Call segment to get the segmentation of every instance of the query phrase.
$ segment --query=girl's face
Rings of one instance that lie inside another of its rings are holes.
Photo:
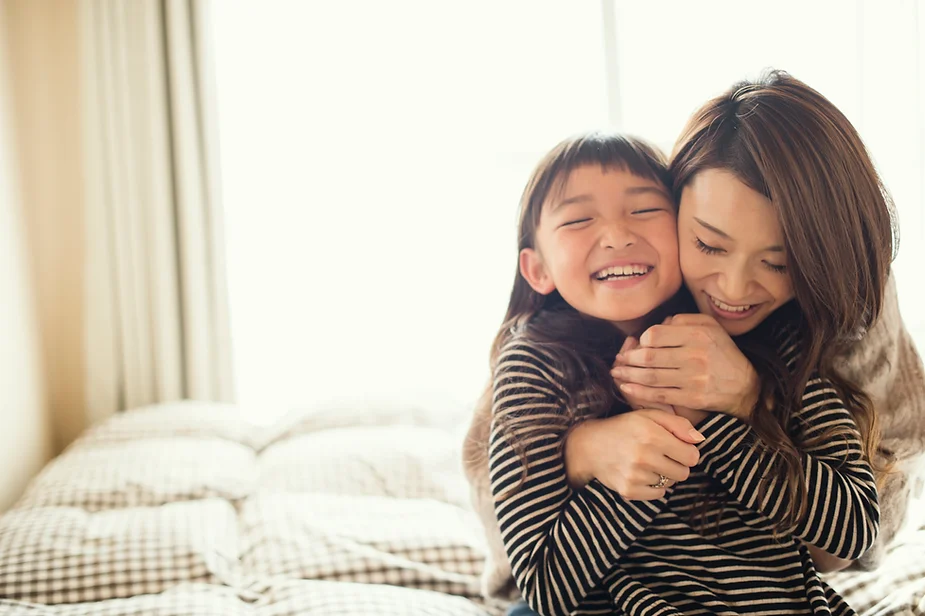
[[[618,169],[605,169],[597,165],[587,165],[573,170],[560,191],[552,191],[543,208],[536,234],[535,249],[523,249],[520,256],[520,270],[533,289],[544,295],[557,290],[570,305],[583,314],[612,322],[624,332],[634,332],[645,316],[676,293],[681,286],[675,210],[666,190],[661,184]]]
[[[680,261],[685,283],[692,294],[701,313],[713,315],[730,335],[739,335],[752,330],[774,311],[794,296],[787,264],[783,233],[770,200],[746,185],[730,172],[720,169],[710,169],[698,172],[682,191],[678,222]]]

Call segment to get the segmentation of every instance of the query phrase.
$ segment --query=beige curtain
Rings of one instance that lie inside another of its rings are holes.
[[[83,131],[80,110],[81,81],[78,60],[77,0],[4,0],[0,3],[9,60],[9,126],[12,139],[8,173],[18,187],[25,227],[22,237],[26,250],[40,346],[39,358],[44,404],[41,410],[22,408],[13,410],[27,422],[38,420],[46,422],[54,444],[51,454],[70,443],[86,427],[85,336],[83,323],[85,261]],[[16,297],[1,301],[16,302]]]
[[[80,64],[82,70],[86,200],[86,274],[85,317],[88,420],[93,421],[125,408],[182,398],[229,401],[233,399],[230,344],[214,111],[214,84],[207,35],[208,7],[205,2],[180,0],[79,0]]]

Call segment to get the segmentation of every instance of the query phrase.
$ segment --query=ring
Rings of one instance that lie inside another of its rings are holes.
[[[659,480],[656,484],[652,484],[650,487],[657,489],[663,488],[668,484],[669,480],[665,475],[659,474]]]

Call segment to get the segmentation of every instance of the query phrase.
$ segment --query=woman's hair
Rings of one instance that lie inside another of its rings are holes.
[[[876,414],[869,398],[855,385],[833,371],[834,356],[863,335],[879,317],[894,247],[896,229],[892,202],[859,135],[844,115],[821,94],[784,72],[772,70],[757,81],[737,83],[720,96],[709,101],[692,116],[676,144],[670,166],[673,194],[678,203],[685,187],[701,171],[715,168],[731,172],[742,182],[771,201],[782,228],[796,304],[794,323],[798,330],[799,360],[791,369],[782,365],[777,346],[769,343],[766,326],[736,339],[762,378],[762,399],[775,401],[754,411],[753,426],[763,443],[780,454],[792,503],[787,522],[795,523],[803,516],[808,501],[799,447],[808,443],[793,443],[786,430],[794,413],[801,408],[803,393],[814,370],[834,384],[860,428],[867,457],[873,463],[878,437]],[[839,436],[831,431],[817,436],[821,440]]]
[[[608,322],[583,315],[566,303],[556,290],[545,296],[533,290],[521,273],[518,264],[506,313],[491,349],[490,366],[493,374],[502,348],[516,335],[526,337],[535,348],[540,348],[556,362],[556,368],[562,372],[561,393],[566,410],[565,414],[554,419],[562,427],[567,427],[584,418],[599,417],[608,414],[619,397],[609,374],[610,364],[603,359],[615,357],[623,342],[623,336]],[[665,157],[659,150],[639,139],[616,134],[590,133],[567,139],[556,146],[537,165],[527,183],[520,201],[518,223],[518,253],[525,248],[534,248],[543,205],[563,190],[571,173],[582,166],[595,165],[607,170],[622,170],[658,183],[668,190],[671,185]],[[499,418],[501,430],[508,430],[515,450],[523,457],[519,435],[539,426],[528,417],[514,418]],[[475,409],[478,416],[490,418],[493,393],[491,383]]]

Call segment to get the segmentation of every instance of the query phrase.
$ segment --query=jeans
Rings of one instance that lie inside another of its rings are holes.
[[[524,601],[519,601],[508,608],[505,616],[538,616],[538,614],[530,608],[528,604]]]

